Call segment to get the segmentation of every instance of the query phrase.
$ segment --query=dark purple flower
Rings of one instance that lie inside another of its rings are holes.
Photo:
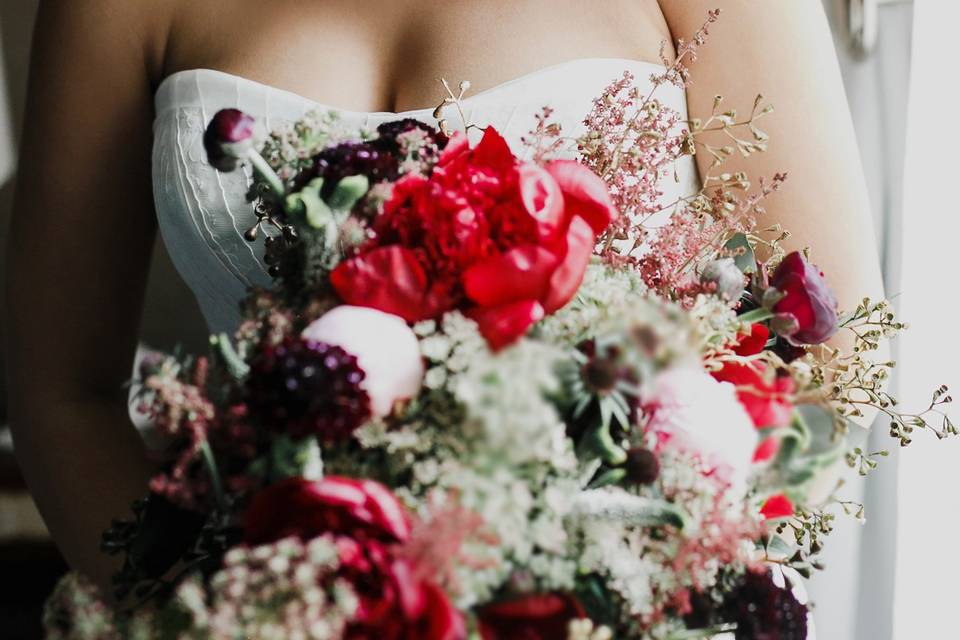
[[[378,137],[372,142],[377,146],[394,152],[398,150],[397,137],[402,134],[418,129],[424,132],[428,140],[438,146],[442,150],[448,141],[447,136],[433,127],[413,118],[407,118],[384,123],[377,127]]]
[[[771,277],[770,285],[783,295],[772,308],[775,315],[772,328],[794,345],[811,345],[823,343],[833,336],[838,329],[838,302],[825,281],[822,273],[798,252],[793,252],[785,257]]]
[[[393,153],[380,149],[369,142],[346,142],[324,149],[315,156],[312,168],[298,176],[295,185],[304,185],[314,178],[319,177],[325,179],[322,193],[325,197],[330,194],[342,178],[355,175],[362,175],[368,178],[370,184],[398,178],[399,172],[399,161]]]
[[[252,148],[256,122],[253,117],[239,110],[230,108],[221,110],[216,114],[209,124],[204,134],[203,142],[210,164],[220,171],[228,172],[233,170],[239,165],[238,161],[246,156]]]
[[[653,484],[659,476],[660,470],[659,460],[653,452],[648,449],[641,447],[637,447],[628,451],[625,466],[628,481],[637,485],[648,485]]]
[[[735,588],[727,597],[724,605],[726,617],[738,625],[734,635],[737,640],[806,640],[808,632],[807,625],[807,607],[799,602],[790,590],[781,588],[775,584],[769,572],[757,573],[748,571]]]
[[[280,344],[263,347],[252,361],[250,375],[247,383],[248,403],[251,413],[261,420],[266,428],[297,439],[314,434],[325,442],[342,441],[371,416],[370,398],[362,386],[365,375],[354,357],[341,348],[324,343],[290,337]]]

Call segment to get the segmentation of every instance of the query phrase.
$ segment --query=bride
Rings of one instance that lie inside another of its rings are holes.
[[[402,0],[380,1],[206,0],[157,2],[45,0],[40,8],[10,252],[9,304],[10,410],[19,461],[49,528],[71,565],[106,585],[114,568],[98,550],[100,531],[143,493],[151,465],[128,418],[124,382],[130,377],[151,247],[158,225],[173,259],[197,296],[212,331],[230,331],[238,316],[236,305],[247,285],[269,281],[258,259],[263,251],[241,237],[254,216],[244,198],[244,175],[217,175],[205,162],[201,138],[204,125],[220,107],[239,107],[273,125],[327,105],[340,111],[345,126],[370,126],[401,116],[427,119],[442,96],[438,78],[472,81],[464,106],[474,124],[496,126],[516,148],[540,106],[551,105],[567,133],[574,132],[602,87],[628,69],[642,85],[658,67],[662,41],[667,61],[673,55],[672,38],[695,33],[709,10],[719,6],[724,14],[693,68],[689,90],[663,87],[659,99],[694,115],[710,113],[715,92],[724,91],[726,104],[748,110],[759,90],[778,110],[767,122],[772,150],[730,166],[758,176],[786,170],[791,178],[783,191],[769,201],[767,220],[793,231],[787,248],[812,247],[817,263],[829,276],[843,309],[854,307],[864,292],[879,297],[881,284],[868,202],[830,34],[819,2],[724,0],[608,0],[590,3],[567,0]],[[663,204],[695,189],[697,167],[687,159]]]

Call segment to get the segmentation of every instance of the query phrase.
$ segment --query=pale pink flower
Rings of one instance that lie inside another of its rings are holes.
[[[309,325],[303,332],[303,338],[340,347],[355,357],[366,376],[360,386],[369,394],[372,414],[382,417],[390,414],[396,402],[416,396],[420,388],[424,374],[424,367],[416,336],[402,318],[371,308],[343,305],[333,309]]]
[[[659,374],[653,382],[653,391],[643,410],[649,415],[648,430],[658,436],[658,447],[673,447],[697,455],[707,473],[728,485],[734,497],[742,495],[752,464],[758,438],[757,432],[749,415],[737,398],[735,387],[731,384],[718,381],[702,370],[693,368],[675,368]]]

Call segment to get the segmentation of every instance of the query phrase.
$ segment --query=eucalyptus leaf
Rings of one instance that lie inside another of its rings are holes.
[[[773,559],[785,559],[791,557],[795,552],[797,548],[791,545],[781,537],[777,535],[771,535],[766,545],[765,550],[768,556]]]
[[[847,443],[841,438],[837,438],[833,414],[828,410],[818,405],[806,404],[808,405],[799,405],[796,409],[801,419],[808,429],[810,434],[810,441],[802,457],[816,461],[821,466],[829,466],[847,450]]]

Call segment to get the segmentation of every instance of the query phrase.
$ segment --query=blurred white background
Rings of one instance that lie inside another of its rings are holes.
[[[888,293],[917,330],[909,334],[899,347],[901,396],[908,407],[925,404],[927,392],[942,382],[952,382],[960,394],[960,376],[955,375],[960,352],[953,329],[960,317],[957,293],[960,213],[952,187],[956,180],[955,150],[960,146],[960,132],[955,124],[956,30],[960,23],[960,4],[954,0],[823,0],[830,16],[870,189]],[[960,560],[951,535],[960,526],[960,493],[954,490],[960,479],[960,440],[939,444],[919,435],[910,449],[887,460],[866,486],[853,480],[845,494],[865,502],[869,521],[864,528],[842,518],[825,555],[830,571],[815,578],[810,589],[817,604],[818,636],[821,640],[901,640],[960,637],[954,618]],[[26,79],[28,51],[36,0],[0,0],[0,281],[16,160],[16,148]],[[165,349],[179,342],[195,348],[204,343],[204,327],[191,297],[158,245],[149,286],[143,331],[144,341]],[[9,600],[17,570],[4,565],[3,547],[27,536],[42,538],[42,531],[18,482],[9,457],[0,452],[0,620],[14,608]],[[855,46],[848,14],[851,2],[868,9],[867,40],[876,35],[876,46],[868,53]],[[896,448],[881,423],[872,435],[877,448]],[[0,366],[0,425],[4,419],[2,370]]]

